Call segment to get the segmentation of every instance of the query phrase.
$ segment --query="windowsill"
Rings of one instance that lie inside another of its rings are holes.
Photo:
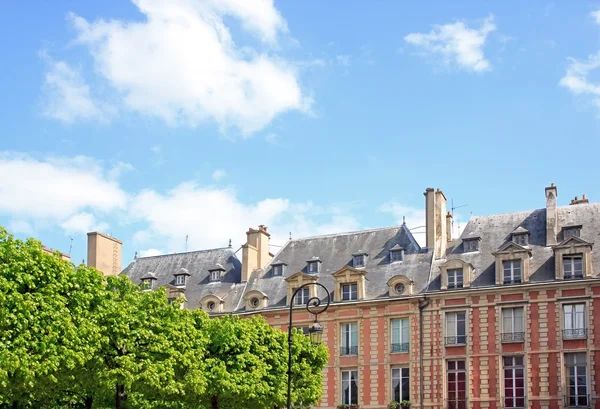
[[[341,354],[340,357],[356,357],[359,355],[357,354]]]
[[[394,355],[398,354],[407,354],[411,351],[392,351],[389,353]]]
[[[454,347],[465,346],[468,344],[464,343],[455,343],[453,344],[445,344],[446,347]]]
[[[525,333],[523,332],[516,332],[512,333],[502,333],[501,336],[501,343],[503,344],[516,343],[524,343],[525,341]]]
[[[519,343],[523,343],[526,341],[522,340],[501,340],[501,343],[504,344],[510,344]]]

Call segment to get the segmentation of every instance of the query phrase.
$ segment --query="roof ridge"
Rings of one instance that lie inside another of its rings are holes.
[[[334,233],[322,235],[317,235],[304,237],[296,239],[289,240],[286,244],[288,243],[317,238],[325,238],[337,236],[341,236],[362,233],[367,233],[385,230],[392,229],[400,229],[403,225],[395,225],[391,226],[360,230],[346,232]]]
[[[229,247],[222,247],[218,248],[208,249],[189,251],[187,252],[171,253],[158,255],[142,257],[138,257],[134,260],[145,259],[156,258],[163,257],[179,255],[190,254],[195,253],[210,252],[218,250],[223,250],[232,249]]]
[[[510,215],[524,213],[532,213],[536,211],[545,211],[547,207],[542,207],[544,208],[539,208],[528,210],[508,212],[499,213],[495,213],[486,215],[476,216],[474,215],[469,221],[473,219],[491,217]],[[596,206],[596,207],[600,206],[600,202],[595,202],[593,203],[582,203],[574,205],[565,205],[557,206],[557,209],[571,209],[581,207],[587,207]]]

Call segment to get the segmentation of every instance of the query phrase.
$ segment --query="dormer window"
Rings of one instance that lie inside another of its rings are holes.
[[[474,252],[479,251],[479,244],[480,238],[478,237],[469,237],[471,238],[467,238],[463,239],[463,252]]]
[[[176,277],[176,281],[175,285],[178,286],[185,286],[186,282],[186,276],[184,275],[177,275]]]
[[[404,248],[403,248],[397,244],[389,250],[390,263],[391,262],[403,261],[404,255]]]
[[[154,281],[158,280],[157,279],[156,275],[152,272],[148,272],[148,273],[144,275],[141,279],[141,286],[142,290],[152,290],[154,286]]]
[[[357,268],[364,267],[366,263],[366,258],[368,254],[361,251],[359,251],[359,252],[352,255],[353,259],[353,267]]]
[[[309,260],[307,260],[307,272],[310,274],[317,274],[319,271],[320,263],[322,263],[322,262],[319,257],[314,257]]]
[[[447,272],[447,281],[448,279],[447,288],[450,289],[463,288],[464,281],[463,270],[462,268],[458,269],[448,269]]]
[[[272,268],[272,275],[275,276],[283,276],[284,272],[284,268],[286,265],[286,263],[279,261],[277,261],[271,264]]]
[[[580,237],[581,229],[582,226],[578,225],[576,226],[568,226],[563,228],[563,240],[564,240],[571,237]]]
[[[529,234],[530,234],[528,230],[521,226],[518,226],[511,234],[511,241],[521,246],[528,246],[529,244]]]
[[[222,276],[225,271],[224,267],[220,264],[216,264],[215,266],[210,269],[209,270],[209,281],[212,282],[217,282],[221,281],[222,277]]]
[[[175,286],[182,287],[186,286],[187,276],[191,275],[190,274],[186,268],[182,268],[174,274],[175,278]]]

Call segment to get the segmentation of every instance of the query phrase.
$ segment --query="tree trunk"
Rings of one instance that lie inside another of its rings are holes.
[[[119,384],[117,382],[116,386],[115,405],[115,409],[121,409],[121,389]]]
[[[93,403],[93,397],[89,396],[88,396],[84,398],[85,408],[88,409],[92,409]]]
[[[211,408],[214,409],[219,409],[218,400],[218,395],[217,397],[216,395],[212,397],[211,402]]]

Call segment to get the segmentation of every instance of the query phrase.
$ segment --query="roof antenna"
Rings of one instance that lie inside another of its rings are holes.
[[[289,239],[291,242],[292,238],[292,234],[293,233],[289,232]]]
[[[134,260],[136,260],[138,256],[138,252],[136,249],[134,256]]]
[[[70,236],[68,236],[70,240],[69,253],[68,252],[70,258],[71,255],[73,241],[73,238]]]
[[[231,248],[232,248],[232,241],[230,238],[229,241],[228,247]]]
[[[468,204],[458,206],[454,206],[454,203],[452,198],[451,201],[451,207],[452,225],[452,230],[454,230],[454,210],[460,208],[468,206]],[[458,222],[457,227],[457,229],[460,230],[460,225]]]
[[[403,220],[402,224],[405,225],[406,225],[405,218],[405,216],[403,216]]]
[[[187,252],[188,244],[188,234],[186,234],[185,241],[185,252]]]

